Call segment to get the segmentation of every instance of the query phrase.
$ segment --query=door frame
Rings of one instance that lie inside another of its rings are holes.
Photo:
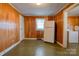
[[[63,23],[64,23],[63,28],[63,47],[66,48],[67,48],[67,39],[68,41],[67,36],[67,25],[68,15],[68,11],[69,11],[75,7],[79,5],[78,3],[76,3],[72,5],[65,10],[63,12],[64,15],[63,20],[64,20]]]
[[[19,15],[20,21],[20,40],[23,40],[24,38],[24,17],[21,15]]]

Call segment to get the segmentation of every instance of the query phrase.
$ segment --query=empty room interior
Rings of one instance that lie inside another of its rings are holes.
[[[79,4],[75,3],[0,3],[0,56],[79,56]]]

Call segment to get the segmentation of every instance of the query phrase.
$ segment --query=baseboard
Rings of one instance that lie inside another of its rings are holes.
[[[26,40],[37,40],[37,38],[23,38]]]
[[[7,53],[8,52],[20,43],[22,40],[21,40],[16,43],[12,45],[8,48],[4,50],[1,52],[0,51],[0,56],[1,56]]]
[[[43,40],[44,40],[44,38],[40,38]]]
[[[37,38],[23,38],[26,40],[37,40]],[[43,40],[45,38],[40,38]]]
[[[58,44],[63,47],[64,47],[63,44],[59,43],[61,42],[56,41],[57,43]]]

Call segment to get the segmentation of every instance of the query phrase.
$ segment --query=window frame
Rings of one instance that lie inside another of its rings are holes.
[[[43,24],[43,29],[38,29],[37,24],[37,20],[41,19],[42,20],[43,20],[45,24],[45,19],[43,18],[36,18],[36,30],[39,31],[44,31],[44,26]]]

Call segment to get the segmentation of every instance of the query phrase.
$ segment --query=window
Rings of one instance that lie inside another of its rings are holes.
[[[44,19],[42,18],[37,18],[36,21],[36,30],[44,30]]]

